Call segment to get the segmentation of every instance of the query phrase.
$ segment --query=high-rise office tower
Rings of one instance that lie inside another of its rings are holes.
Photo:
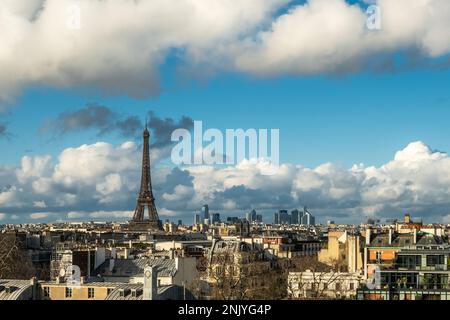
[[[297,209],[295,209],[291,211],[291,224],[299,224],[299,210]]]
[[[200,224],[201,224],[201,215],[198,213],[197,212],[194,216],[194,223],[195,225]]]
[[[254,222],[256,222],[256,218],[257,214],[256,215],[256,210],[252,209],[254,210],[250,210],[252,211],[246,213],[246,220],[251,223]]]
[[[202,218],[202,220],[210,219],[209,208],[209,206],[208,205],[204,205],[201,210]]]
[[[251,212],[251,217],[253,222],[254,222],[258,219],[255,218],[257,218],[257,214],[255,209],[254,208]]]
[[[315,224],[315,217],[310,213],[306,207],[304,209],[304,214],[302,218],[302,224],[305,225],[310,226],[314,226]]]
[[[213,213],[211,219],[212,219],[211,222],[213,224],[219,223],[221,222],[220,213]]]
[[[288,210],[279,210],[280,224],[291,224],[291,216],[289,215]]]
[[[280,214],[279,212],[275,212],[274,215],[274,222],[272,222],[276,225],[280,224]]]

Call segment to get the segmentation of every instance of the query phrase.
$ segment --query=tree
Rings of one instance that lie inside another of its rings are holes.
[[[343,268],[337,261],[331,265],[327,265],[318,261],[317,257],[313,256],[295,258],[292,262],[293,266],[290,270],[287,283],[288,294],[291,299],[314,299],[316,300],[330,298],[327,293],[333,285],[336,296],[343,295],[345,290],[347,290],[345,285],[345,276],[339,272]]]
[[[200,278],[202,278],[204,284],[207,283],[208,290],[206,296],[211,299],[220,300],[233,300],[262,299],[262,291],[267,284],[267,276],[270,272],[270,261],[264,259],[263,251],[255,250],[228,250],[225,245],[221,250],[217,250],[212,256],[205,266],[205,271],[200,273]]]
[[[224,251],[216,254],[214,257],[214,261],[210,263],[207,270],[210,286],[210,290],[211,298],[215,300],[244,300],[247,292],[246,284],[243,280],[245,273],[234,252]]]
[[[27,252],[20,249],[19,242],[14,234],[0,234],[0,279],[29,279],[35,275],[35,270],[32,264],[31,259]]]

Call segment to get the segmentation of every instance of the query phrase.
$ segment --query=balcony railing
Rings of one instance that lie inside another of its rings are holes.
[[[394,266],[394,269],[404,271],[445,271],[449,270],[448,266],[443,264],[442,265],[428,266],[406,266],[398,265]]]

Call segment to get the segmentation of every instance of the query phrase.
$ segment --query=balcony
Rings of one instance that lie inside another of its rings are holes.
[[[437,264],[439,265],[429,266],[419,266],[411,265],[407,266],[401,265],[396,265],[395,264],[394,269],[401,271],[448,271],[449,269],[447,265],[443,264]]]

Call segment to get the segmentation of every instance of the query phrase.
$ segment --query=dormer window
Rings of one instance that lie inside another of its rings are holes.
[[[5,292],[8,294],[9,294],[13,293],[16,289],[16,287],[10,286],[9,286],[5,288]]]

